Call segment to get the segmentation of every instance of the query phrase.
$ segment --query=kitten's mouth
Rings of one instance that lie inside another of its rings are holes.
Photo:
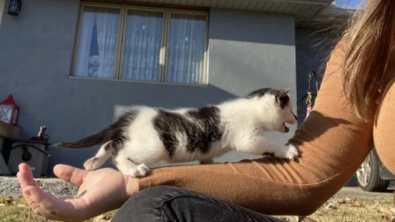
[[[285,134],[286,133],[289,132],[289,128],[286,126],[285,122],[283,123],[284,129]]]

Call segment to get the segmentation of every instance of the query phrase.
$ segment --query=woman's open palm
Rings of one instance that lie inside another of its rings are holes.
[[[136,179],[125,176],[121,172],[108,168],[101,169],[94,171],[88,171],[65,165],[59,165],[55,166],[54,171],[55,175],[64,180],[73,183],[79,187],[78,194],[76,197],[62,198],[57,198],[49,193],[44,193],[42,189],[36,185],[30,167],[23,163],[19,165],[19,171],[17,175],[20,182],[23,195],[29,206],[33,211],[49,219],[68,221],[82,221],[112,210],[121,206],[133,193],[137,192],[137,181],[131,181]],[[130,182],[135,182],[131,186]]]

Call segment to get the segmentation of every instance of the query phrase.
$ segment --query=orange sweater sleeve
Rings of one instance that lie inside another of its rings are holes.
[[[334,194],[344,186],[353,175],[365,158],[372,147],[372,133],[373,125],[371,119],[367,122],[357,118],[345,98],[343,91],[340,65],[344,54],[344,44],[340,42],[331,53],[321,87],[313,110],[306,121],[290,140],[301,152],[301,156],[294,163],[272,158],[264,158],[253,160],[247,160],[235,163],[229,163],[206,165],[175,166],[153,169],[152,174],[139,180],[140,189],[158,185],[168,185],[177,186],[205,193],[231,202],[262,213],[277,215],[306,215],[312,213]]]

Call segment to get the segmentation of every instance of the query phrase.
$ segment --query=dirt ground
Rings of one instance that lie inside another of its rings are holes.
[[[393,186],[391,186],[389,190],[386,192],[368,192],[364,191],[360,188],[356,186],[352,186],[354,187],[344,187],[336,194],[338,195],[352,197],[356,198],[371,199],[375,199],[378,197],[389,198],[393,198],[395,187]]]

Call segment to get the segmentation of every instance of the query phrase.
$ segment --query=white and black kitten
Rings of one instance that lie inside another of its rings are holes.
[[[84,164],[85,169],[94,170],[103,165],[108,158],[112,156],[113,161],[117,168],[123,173],[134,177],[145,176],[149,169],[146,164],[150,164],[162,161],[170,163],[198,160],[202,163],[211,163],[213,158],[233,150],[255,155],[261,155],[265,153],[272,153],[276,158],[293,159],[298,155],[297,149],[292,145],[281,145],[262,136],[265,131],[273,131],[288,132],[289,128],[284,124],[288,123],[293,124],[297,119],[292,110],[292,104],[287,90],[277,90],[269,88],[264,88],[255,91],[243,98],[238,98],[213,106],[208,106],[201,108],[186,108],[171,110],[141,106],[135,107],[121,116],[116,122],[98,133],[78,141],[56,144],[56,146],[72,148],[78,148],[89,147],[100,144],[102,145],[95,157],[88,159]]]

